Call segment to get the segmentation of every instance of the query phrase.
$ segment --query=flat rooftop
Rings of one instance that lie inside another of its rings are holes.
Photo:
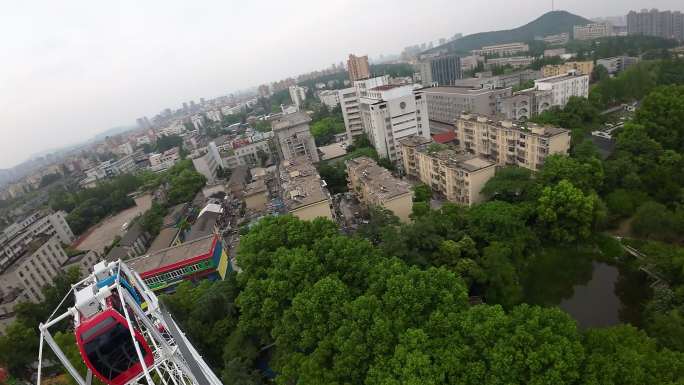
[[[282,184],[282,198],[286,206],[289,210],[293,210],[329,199],[327,192],[324,188],[320,177],[316,169],[306,157],[299,157],[282,163],[280,169],[280,177]]]
[[[372,194],[381,201],[386,201],[411,192],[410,185],[406,182],[394,177],[388,170],[380,166],[372,159],[366,156],[362,156],[347,161],[346,163],[348,170],[354,170],[355,174],[359,175],[360,181],[367,186],[371,194]]]
[[[469,96],[478,95],[482,95],[497,91],[496,89],[492,89],[478,88],[471,86],[435,86],[437,87],[432,87],[420,89],[419,91],[425,93],[432,93],[447,94]]]
[[[552,137],[561,134],[570,133],[570,130],[558,127],[550,126],[544,126],[534,123],[527,122],[527,127],[508,121],[493,120],[489,117],[483,115],[471,114],[463,114],[457,119],[467,121],[476,122],[480,119],[485,120],[487,124],[494,126],[518,131],[530,135],[535,135],[545,137]]]
[[[149,253],[153,253],[158,251],[169,247],[172,243],[179,231],[179,229],[174,227],[168,227],[161,230],[160,232],[154,240],[147,251]]]
[[[287,114],[283,115],[272,121],[272,127],[273,131],[286,129],[292,127],[311,122],[311,118],[306,114],[302,112],[294,112],[296,113]]]
[[[433,141],[430,139],[428,139],[422,136],[416,135],[410,135],[412,136],[405,137],[399,140],[400,144],[403,146],[411,147],[415,147],[421,145],[426,145],[431,143]]]
[[[214,227],[217,221],[221,214],[216,212],[211,211],[207,211],[202,213],[196,220],[192,226],[189,233],[186,238],[186,242],[188,242],[205,237],[214,233]]]
[[[588,75],[564,74],[566,75],[561,75],[544,78],[539,79],[535,80],[535,82],[546,83],[555,83],[565,81],[569,79],[576,78],[584,77],[588,77]]]
[[[448,167],[455,168],[459,168],[470,172],[474,172],[484,168],[495,166],[494,162],[488,160],[467,152],[447,147],[449,146],[436,144],[432,145],[428,144],[429,145],[422,145],[417,148],[417,151],[424,153],[431,157],[446,163]]]
[[[212,249],[214,241],[214,235],[209,235],[202,238],[187,242],[180,245],[163,249],[153,253],[127,261],[127,264],[135,271],[141,274],[180,262],[192,258],[209,253]]]

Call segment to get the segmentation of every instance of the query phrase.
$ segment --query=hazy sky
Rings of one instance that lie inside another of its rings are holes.
[[[10,167],[36,152],[85,140],[113,126],[130,125],[141,115],[153,116],[165,107],[177,107],[184,101],[215,97],[240,89],[325,67],[343,60],[350,53],[363,54],[398,53],[406,46],[453,35],[457,32],[470,33],[516,27],[532,20],[551,8],[551,1],[523,0],[482,0],[478,1],[446,0],[398,0],[376,1],[353,0],[259,1],[252,0],[234,1],[117,0],[113,1],[4,1],[0,15],[0,130],[0,167]],[[684,8],[680,0],[555,0],[556,7],[587,17],[623,15],[629,10],[647,7],[666,9]]]

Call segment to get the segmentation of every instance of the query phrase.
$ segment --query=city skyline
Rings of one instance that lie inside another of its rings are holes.
[[[361,2],[312,2],[255,4],[215,2],[189,5],[181,2],[162,2],[99,4],[76,2],[68,4],[43,3],[42,7],[18,3],[6,7],[0,31],[7,39],[6,57],[0,79],[4,91],[0,97],[4,119],[2,131],[8,138],[0,147],[0,168],[13,167],[33,154],[87,140],[110,127],[134,124],[136,117],[154,114],[164,108],[179,106],[183,101],[214,97],[329,66],[344,60],[351,53],[373,57],[383,54],[398,53],[405,47],[461,32],[465,35],[477,32],[512,28],[525,24],[551,9],[549,1],[529,1],[519,5],[514,13],[506,12],[479,17],[484,9],[503,9],[508,2],[496,0],[475,4],[461,4],[438,0],[416,7],[416,3],[405,1],[377,4]],[[632,0],[597,4],[582,0],[573,2],[555,1],[555,7],[586,17],[626,15],[629,10],[646,8],[677,9],[678,2],[671,0],[641,2]]]

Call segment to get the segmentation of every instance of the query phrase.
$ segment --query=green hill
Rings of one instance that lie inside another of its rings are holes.
[[[533,41],[535,36],[543,36],[567,32],[572,34],[572,29],[574,25],[578,25],[590,23],[590,20],[584,18],[565,11],[552,11],[525,25],[514,29],[508,30],[485,32],[468,35],[462,38],[431,49],[425,52],[435,52],[446,49],[449,52],[465,53],[483,46],[516,42],[526,42]]]

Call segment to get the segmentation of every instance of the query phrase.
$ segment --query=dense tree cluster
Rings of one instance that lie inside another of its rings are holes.
[[[377,384],[472,384],[491,383],[548,384],[673,383],[684,376],[684,355],[658,346],[655,341],[633,327],[625,326],[581,332],[567,314],[557,309],[525,305],[469,305],[469,283],[476,280],[506,281],[514,275],[501,261],[510,261],[515,252],[494,237],[507,237],[520,231],[519,223],[504,224],[514,206],[504,202],[496,202],[500,207],[480,208],[490,212],[508,210],[493,218],[448,206],[438,216],[467,224],[437,245],[431,267],[416,266],[387,255],[383,248],[362,239],[340,235],[335,224],[321,218],[307,223],[290,216],[264,218],[242,238],[238,259],[243,272],[222,282],[184,285],[165,301],[178,317],[192,339],[210,358],[226,383],[263,384],[265,373],[278,373],[276,383]],[[509,290],[490,293],[491,298],[511,296]],[[439,223],[445,231],[451,231],[448,223]],[[475,267],[474,258],[484,267]]]
[[[55,210],[63,210],[68,212],[67,221],[72,231],[76,234],[80,234],[107,216],[133,206],[136,202],[128,195],[135,191],[142,185],[142,181],[139,177],[129,174],[125,174],[114,178],[110,181],[104,181],[93,188],[70,191],[66,189],[57,189],[51,193],[50,206]]]

